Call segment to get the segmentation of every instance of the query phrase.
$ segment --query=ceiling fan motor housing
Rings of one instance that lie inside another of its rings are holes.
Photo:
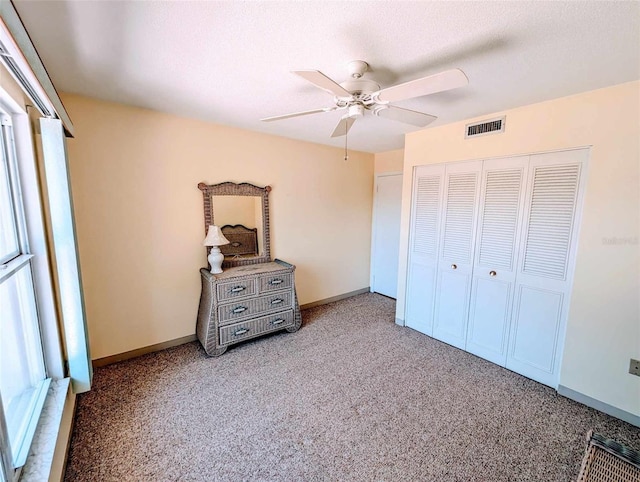
[[[366,79],[361,78],[357,79],[351,79],[344,82],[340,84],[344,89],[348,91],[354,95],[365,94],[371,94],[379,90],[380,90],[380,86],[376,82]]]

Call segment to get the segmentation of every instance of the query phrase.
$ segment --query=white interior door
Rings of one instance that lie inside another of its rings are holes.
[[[445,168],[443,164],[416,167],[414,171],[409,248],[409,265],[407,287],[405,321],[406,325],[428,335],[432,335],[433,327],[433,315],[439,242],[441,207]]]
[[[397,296],[397,283],[400,233],[400,224],[402,189],[402,174],[395,174],[391,175],[377,175],[374,207],[375,211],[375,217],[372,252],[372,291],[394,298]]]
[[[443,219],[441,226],[441,239],[438,264],[433,336],[456,347],[465,348],[474,248],[475,232],[477,219],[478,199],[482,161],[475,161],[453,164],[446,167]]]
[[[506,363],[510,319],[515,280],[520,228],[522,216],[525,182],[529,157],[523,157],[489,160],[484,162],[480,200],[480,208],[475,250],[466,350],[502,366]]]

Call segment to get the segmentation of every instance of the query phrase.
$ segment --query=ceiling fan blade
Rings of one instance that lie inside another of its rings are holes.
[[[269,117],[261,119],[261,121],[268,122],[290,118],[295,117],[318,113],[334,111],[339,108],[335,105],[334,107],[330,107],[311,110],[281,115]]]
[[[403,100],[411,98],[418,97],[461,87],[468,84],[468,79],[464,73],[458,69],[452,69],[431,76],[425,77],[383,89],[373,94],[372,98],[376,101],[385,103]]]
[[[346,135],[357,118],[347,117],[343,117],[339,122],[331,135],[332,138]]]
[[[420,127],[425,127],[429,124],[437,119],[437,117],[427,114],[403,108],[385,105],[375,107],[373,113],[377,116],[382,117],[409,124]]]
[[[337,83],[319,71],[315,70],[302,70],[300,71],[293,71],[292,73],[296,74],[320,88],[338,97],[350,97],[353,95]]]

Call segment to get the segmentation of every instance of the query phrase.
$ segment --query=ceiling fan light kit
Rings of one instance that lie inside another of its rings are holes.
[[[363,105],[361,104],[353,104],[348,106],[347,117],[355,119],[364,115],[364,111],[365,109]]]
[[[420,127],[424,127],[438,118],[428,114],[390,105],[391,102],[399,101],[454,89],[469,84],[466,75],[460,69],[453,69],[382,89],[374,80],[362,78],[369,69],[369,65],[363,60],[355,60],[347,63],[347,70],[351,78],[341,83],[336,82],[318,70],[304,70],[292,72],[334,96],[334,106],[270,117],[261,119],[268,122],[312,114],[346,109],[347,113],[342,117],[330,137],[345,136],[357,118],[364,116],[366,110],[377,116]]]

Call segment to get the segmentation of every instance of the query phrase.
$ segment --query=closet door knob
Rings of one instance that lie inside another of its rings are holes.
[[[489,274],[491,277],[495,277],[497,273],[495,272],[497,271],[490,271]]]
[[[457,265],[456,264],[452,264],[451,267],[454,271],[455,270],[457,269]]]

